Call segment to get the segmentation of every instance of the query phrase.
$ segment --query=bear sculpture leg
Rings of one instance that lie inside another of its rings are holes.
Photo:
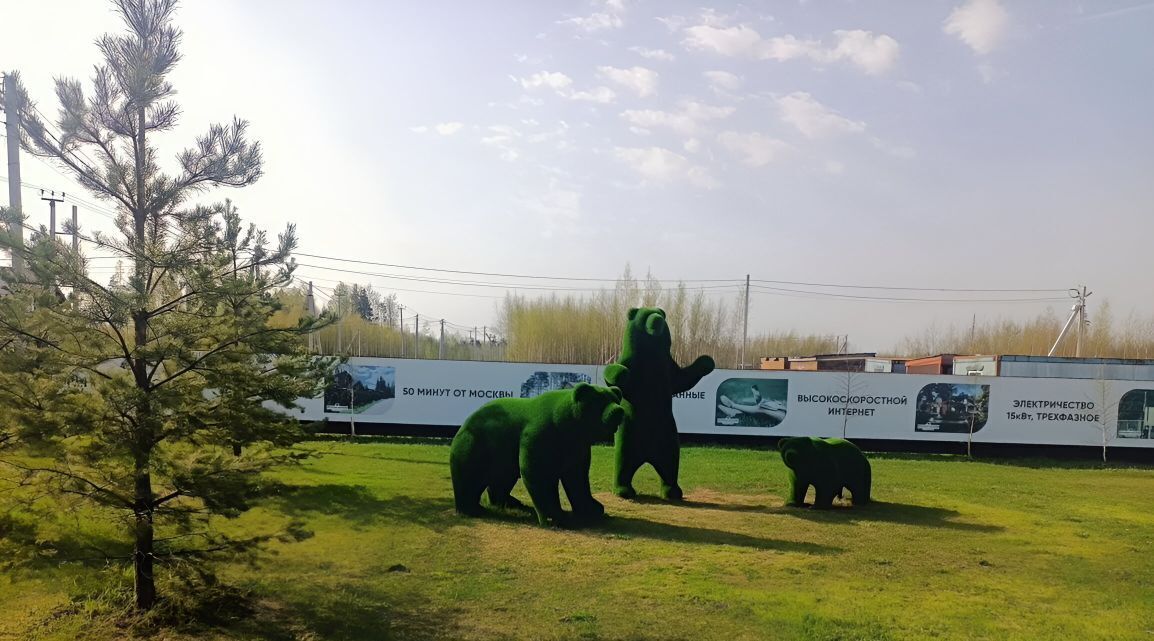
[[[575,519],[582,522],[594,522],[602,519],[605,514],[604,506],[592,496],[589,480],[589,472],[591,464],[591,454],[584,454],[572,467],[562,474],[561,482],[569,501]]]
[[[623,430],[619,430],[615,436],[615,484],[614,491],[617,496],[628,500],[636,497],[637,493],[632,484],[633,477],[644,462],[635,445],[629,442]]]
[[[676,431],[663,439],[664,444],[656,448],[651,457],[651,463],[657,472],[661,480],[661,497],[667,500],[680,501],[683,497],[683,492],[678,483],[680,449]]]

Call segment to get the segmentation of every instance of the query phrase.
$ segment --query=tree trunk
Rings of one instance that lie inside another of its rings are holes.
[[[134,581],[135,603],[138,610],[149,610],[154,606],[156,599],[156,592],[154,576],[154,551],[153,498],[150,475],[148,471],[146,456],[138,456],[135,480],[134,568]]]

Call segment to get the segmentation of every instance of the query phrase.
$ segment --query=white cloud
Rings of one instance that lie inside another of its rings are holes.
[[[899,81],[896,85],[900,88],[911,93],[920,95],[924,93],[923,87],[915,82],[906,80],[904,81]]]
[[[598,12],[584,17],[575,17],[560,21],[560,24],[571,24],[583,31],[590,33],[605,30],[619,28],[624,25],[623,19],[618,15],[611,13]]]
[[[563,73],[555,72],[541,71],[533,74],[526,78],[516,78],[523,88],[530,89],[549,88],[559,92],[564,90],[571,86],[572,82],[571,78]]]
[[[568,93],[566,97],[573,100],[585,101],[605,104],[613,102],[616,97],[616,93],[610,88],[604,86],[600,86],[588,91],[576,91]]]
[[[456,133],[464,127],[463,123],[459,122],[448,122],[444,123],[440,123],[434,126],[435,131],[442,136],[448,136]]]
[[[822,104],[805,92],[794,92],[776,99],[781,113],[782,120],[792,125],[805,136],[811,138],[820,138],[838,134],[861,133],[867,128],[864,122],[848,119]]]
[[[705,168],[693,164],[685,157],[662,147],[630,148],[614,148],[614,156],[621,162],[627,165],[648,181],[665,184],[684,179],[696,187],[710,189],[717,187],[718,183]]]
[[[725,56],[734,57],[750,57],[757,58],[761,57],[760,52],[764,42],[758,32],[747,25],[742,25],[725,28],[703,24],[689,27],[684,30],[686,37],[682,43],[689,49],[715,52]]]
[[[675,61],[675,55],[663,49],[652,49],[639,46],[629,47],[629,50],[634,52],[643,57],[648,59],[666,61]]]
[[[599,4],[603,5],[603,10],[595,12],[588,16],[575,17],[559,21],[559,24],[570,24],[587,33],[593,33],[605,30],[621,28],[624,24],[623,14],[626,8],[624,0],[604,0]]]
[[[419,126],[411,127],[410,130],[414,132],[419,134],[427,132],[430,127],[422,125],[423,126]]]
[[[500,152],[499,157],[503,160],[511,162],[520,157],[520,153],[514,146],[514,140],[522,136],[521,132],[515,128],[507,125],[494,125],[487,128],[489,135],[483,137],[479,140],[483,144],[495,148]]]
[[[848,60],[870,74],[880,74],[891,68],[897,60],[900,48],[898,42],[890,36],[883,34],[875,36],[872,32],[861,30],[838,30],[834,32],[838,44],[828,55],[834,60]]]
[[[572,88],[572,79],[564,73],[558,72],[541,71],[526,77],[511,77],[524,88],[530,90],[551,89],[558,95],[569,99],[602,103],[612,102],[617,96],[609,87],[600,86],[588,91],[578,91]]]
[[[835,43],[826,47],[820,40],[800,39],[790,34],[765,39],[756,30],[747,24],[726,27],[713,24],[699,24],[684,29],[685,37],[682,43],[687,49],[711,52],[730,57],[739,57],[763,60],[785,61],[804,58],[820,64],[826,64],[843,61],[853,64],[870,74],[882,73],[892,68],[901,50],[898,42],[890,36],[862,30],[838,30],[833,32]]]
[[[718,135],[718,141],[723,146],[741,157],[742,162],[752,167],[761,167],[771,162],[790,146],[786,142],[757,133],[740,133],[732,131],[727,131]]]
[[[701,150],[702,145],[700,140],[696,138],[690,138],[683,143],[683,147],[686,152],[692,153],[696,153]]]
[[[681,103],[678,111],[674,112],[655,110],[625,110],[620,116],[635,126],[645,128],[662,128],[669,129],[677,133],[688,136],[696,134],[701,128],[702,124],[710,121],[723,119],[734,113],[734,108],[708,105],[692,101],[688,101]]]
[[[735,74],[724,71],[707,71],[703,74],[714,90],[721,91],[736,91],[743,83],[743,79]]]
[[[997,0],[968,0],[953,10],[943,24],[943,32],[957,37],[979,54],[988,54],[996,48],[1004,36],[1009,20],[1009,15]]]
[[[688,20],[686,17],[679,15],[672,15],[674,16],[662,17],[657,17],[656,20],[664,25],[670,32],[674,32],[682,28],[686,24]]]
[[[656,93],[659,77],[657,72],[640,66],[635,66],[627,69],[608,66],[599,66],[597,69],[600,76],[610,81],[630,89],[640,97],[645,97]]]

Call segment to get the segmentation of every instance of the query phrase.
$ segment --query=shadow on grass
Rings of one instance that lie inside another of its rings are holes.
[[[43,530],[33,515],[25,515],[21,518],[14,518],[9,515],[0,515],[0,570],[13,575],[33,576],[66,563],[92,568],[105,568],[131,559],[131,544],[124,540],[84,531],[78,528],[63,528],[56,530]]]
[[[639,495],[627,500],[641,504],[666,505],[673,507],[680,507],[737,512],[767,513],[771,509],[766,505],[754,505],[730,504],[688,499],[677,501],[669,501],[655,496]]]
[[[368,526],[384,520],[397,520],[415,523],[438,530],[449,527],[453,522],[453,502],[451,498],[423,498],[400,495],[381,499],[364,485],[323,484],[319,485],[287,485],[282,487],[272,504],[285,514],[294,517],[305,517],[319,514],[339,517],[359,526]]]
[[[811,543],[757,537],[723,530],[677,525],[630,517],[610,516],[601,523],[583,530],[592,533],[604,533],[635,538],[645,538],[673,542],[715,545],[731,545],[763,550],[770,550],[811,554],[833,554],[841,552],[839,548]]]
[[[820,510],[809,507],[803,508],[784,506],[769,510],[772,512],[823,523],[884,522],[915,526],[950,529],[975,532],[999,532],[1005,530],[1003,526],[961,522],[954,520],[961,516],[960,512],[950,509],[880,501],[875,500],[865,505],[851,507],[837,504],[831,509]]]
[[[430,641],[462,638],[465,630],[460,623],[459,610],[430,605],[429,601],[414,592],[402,597],[373,589],[363,584],[350,584],[319,588],[313,592],[265,598],[256,604],[252,617],[228,626],[228,631],[240,638],[268,641],[299,641],[303,639],[323,639],[327,641],[407,640]]]
[[[443,467],[446,471],[450,468],[447,456],[441,460],[434,460],[407,458],[401,457],[375,455],[344,452],[328,452],[326,456],[335,456],[376,460],[394,462],[428,465]]]

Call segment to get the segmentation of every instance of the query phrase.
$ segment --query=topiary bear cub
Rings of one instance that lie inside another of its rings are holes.
[[[814,508],[830,508],[835,497],[842,498],[843,487],[851,492],[853,505],[861,505],[870,502],[871,480],[871,468],[869,462],[859,448],[850,441],[838,438],[820,438],[798,437],[794,438],[781,438],[778,442],[778,449],[789,472],[790,496],[786,504],[791,506],[802,507],[810,484],[815,488]]]
[[[604,507],[592,497],[589,481],[592,442],[611,438],[623,421],[625,414],[620,390],[580,383],[572,388],[546,392],[532,398],[504,398],[487,402],[467,418],[451,443],[450,466],[457,512],[474,517],[485,512],[480,504],[480,496],[487,488],[490,502],[495,507],[528,509],[509,494],[519,478],[523,478],[540,524],[569,525],[561,507],[558,483],[563,485],[576,521],[596,520],[604,516]]]

